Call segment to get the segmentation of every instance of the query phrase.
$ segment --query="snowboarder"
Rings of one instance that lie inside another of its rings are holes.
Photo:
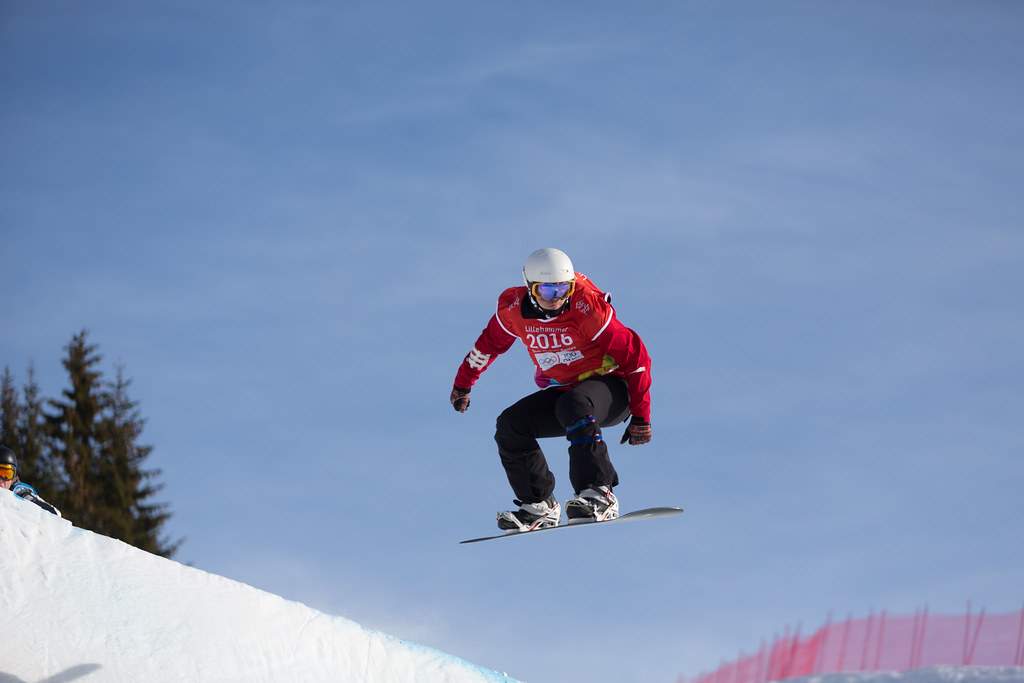
[[[559,249],[547,248],[532,252],[522,269],[525,285],[507,289],[498,297],[497,310],[458,369],[449,401],[457,412],[465,412],[470,404],[470,391],[483,372],[518,339],[524,343],[535,365],[535,381],[542,390],[520,399],[497,417],[495,439],[518,509],[497,513],[498,528],[511,531],[528,531],[558,525],[562,508],[554,496],[555,480],[536,438],[564,436],[569,440],[569,477],[576,495],[565,503],[568,522],[611,520],[619,516],[619,503],[612,489],[620,483],[600,429],[630,420],[620,443],[647,444],[652,436],[650,400],[651,360],[640,336],[617,320],[609,295],[583,274],[575,271],[569,257]]]
[[[13,450],[5,446],[0,445],[0,488],[10,490],[14,495],[34,503],[45,510],[60,517],[61,513],[56,508],[45,501],[31,485],[20,481],[18,474],[18,465],[16,456]]]

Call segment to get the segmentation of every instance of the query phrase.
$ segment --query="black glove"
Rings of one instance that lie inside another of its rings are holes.
[[[450,401],[453,407],[457,412],[464,413],[468,408],[470,404],[470,390],[457,387],[453,387],[450,397]]]
[[[623,434],[619,444],[624,444],[628,441],[629,445],[641,445],[650,442],[652,435],[652,428],[650,423],[636,416],[631,416],[630,422]]]

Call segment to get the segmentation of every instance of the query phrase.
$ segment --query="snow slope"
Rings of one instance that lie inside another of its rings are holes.
[[[342,681],[471,683],[514,680],[505,675],[480,668],[451,655],[368,630],[347,619],[325,615],[299,603],[135,549],[127,544],[75,527],[0,489],[0,683],[31,682],[186,682]]]

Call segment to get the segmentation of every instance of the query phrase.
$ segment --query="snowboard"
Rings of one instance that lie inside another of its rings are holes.
[[[600,522],[592,521],[577,522],[572,524],[564,523],[551,527],[547,527],[530,531],[509,531],[487,536],[460,541],[460,545],[501,538],[524,536],[542,532],[597,525],[610,524],[672,516],[683,513],[683,507],[654,507],[634,511],[621,515],[617,518]]]

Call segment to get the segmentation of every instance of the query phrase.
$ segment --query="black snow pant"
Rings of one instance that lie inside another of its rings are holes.
[[[569,441],[569,477],[576,494],[592,485],[618,486],[618,476],[611,462],[600,428],[621,423],[629,417],[629,398],[626,382],[619,377],[603,376],[589,379],[570,389],[548,388],[525,397],[503,411],[497,419],[495,436],[501,461],[517,499],[525,503],[535,503],[547,499],[554,491],[555,481],[537,439],[548,437],[565,436]]]

